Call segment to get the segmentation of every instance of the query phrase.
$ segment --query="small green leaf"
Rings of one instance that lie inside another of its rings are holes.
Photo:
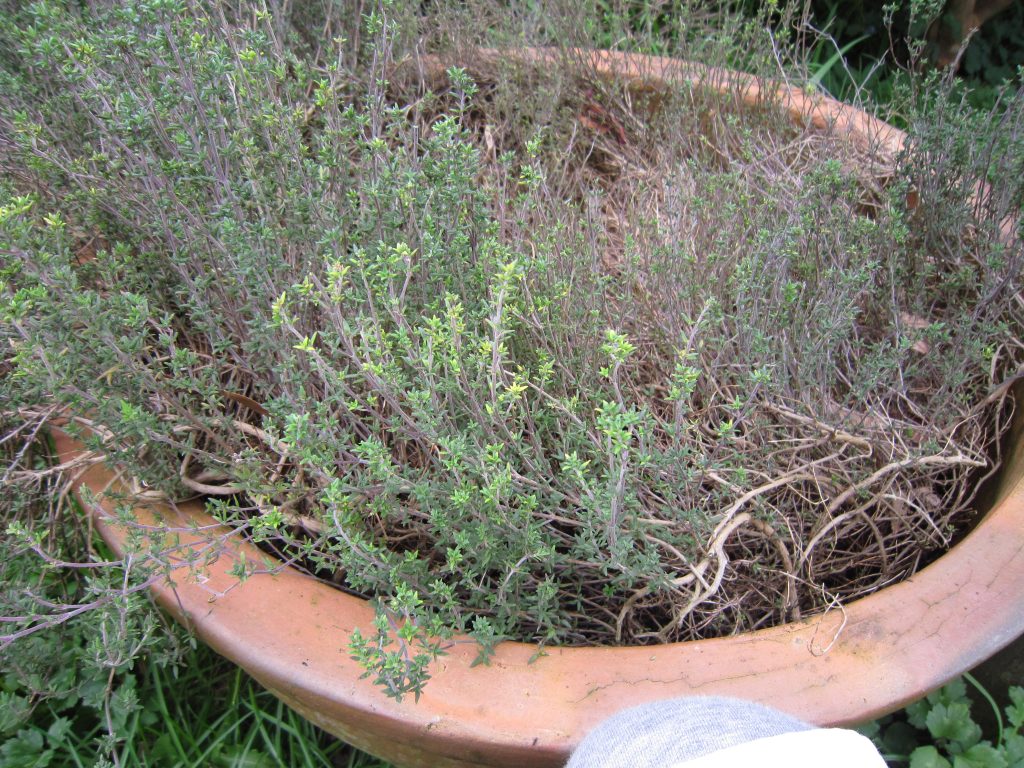
[[[44,749],[44,736],[42,730],[34,729],[22,729],[12,738],[4,742],[0,749],[0,763],[6,768],[44,768],[49,765],[55,753],[52,749]]]
[[[936,704],[928,714],[926,720],[927,728],[935,739],[945,739],[955,744],[962,750],[966,750],[978,743],[981,738],[981,728],[971,719],[969,701],[961,700],[945,704]]]
[[[951,768],[951,763],[940,755],[936,747],[932,745],[919,747],[910,755],[909,768]]]
[[[1009,688],[1008,694],[1012,703],[1005,710],[1009,722],[1015,729],[1019,729],[1024,723],[1024,688],[1017,686],[1013,686]]]
[[[1007,768],[1007,761],[1003,754],[986,741],[975,745],[960,755],[954,756],[953,763],[954,768]]]
[[[0,734],[6,735],[14,732],[26,722],[31,712],[31,707],[28,699],[17,694],[4,691],[0,691]]]
[[[927,729],[926,719],[930,709],[931,705],[927,699],[922,699],[908,705],[905,710],[909,724],[923,731]]]
[[[309,352],[315,351],[315,344],[318,336],[318,332],[314,332],[311,336],[304,336],[302,340],[297,344],[292,346],[293,348],[300,351]]]
[[[50,746],[54,747],[64,742],[72,731],[73,727],[72,721],[66,717],[57,717],[50,725],[47,731],[47,739]]]
[[[532,654],[528,660],[528,664],[532,664],[540,659],[549,655],[546,650],[542,647],[538,647],[538,649]]]
[[[1016,733],[1010,733],[1005,736],[1003,746],[1005,755],[1010,765],[1017,766],[1024,766],[1024,736]]]

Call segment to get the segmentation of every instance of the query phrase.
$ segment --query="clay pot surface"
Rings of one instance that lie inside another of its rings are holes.
[[[490,665],[470,668],[477,652],[471,641],[457,643],[431,667],[432,677],[419,701],[394,702],[365,678],[346,648],[353,629],[372,630],[373,611],[366,602],[290,569],[257,574],[240,583],[229,571],[244,557],[248,563],[263,563],[267,556],[236,535],[229,536],[223,552],[194,579],[177,570],[174,582],[153,587],[158,602],[213,648],[236,663],[308,719],[358,747],[402,766],[559,766],[589,729],[620,709],[653,700],[691,695],[726,695],[762,702],[821,725],[858,723],[899,708],[991,656],[1024,631],[1024,419],[1019,418],[1010,436],[1001,480],[992,487],[992,508],[979,526],[948,553],[910,579],[820,616],[735,637],[644,647],[547,648],[547,655],[531,661],[537,647],[512,641],[500,644]],[[869,115],[826,98],[750,77],[668,59],[590,51],[592,72],[631,79],[635,89],[656,92],[680,80],[738,90],[746,104],[772,97],[786,107],[794,121],[837,132],[852,141],[898,150],[905,136]],[[204,547],[213,536],[226,534],[196,503],[139,505],[136,523],[171,530],[182,546]],[[78,492],[87,487],[100,499],[89,506],[101,534],[116,550],[123,550],[128,532],[113,514],[114,503],[102,495],[119,481],[100,464],[77,477]],[[553,53],[530,50],[482,53],[483,58],[511,57],[526,62],[550,60]],[[68,461],[84,449],[59,430],[55,434],[60,461]]]

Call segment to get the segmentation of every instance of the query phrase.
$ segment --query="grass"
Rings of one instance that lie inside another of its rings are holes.
[[[197,766],[216,768],[388,768],[388,764],[358,751],[312,725],[273,696],[239,668],[201,644],[186,651],[175,664],[162,663],[150,657],[139,661],[133,670],[110,678],[116,687],[106,703],[118,736],[110,738],[102,711],[85,705],[81,700],[52,698],[38,702],[29,720],[0,740],[0,764],[8,768],[80,768],[87,766],[182,768]]]
[[[137,754],[140,764],[146,756],[168,766],[204,765],[208,764],[249,766],[278,765],[307,766],[364,766],[379,765],[324,733],[276,699],[241,670],[201,647],[187,660],[184,674],[178,675],[155,664],[148,666],[145,684],[152,708],[142,711],[150,716],[138,732],[139,741],[150,751]]]

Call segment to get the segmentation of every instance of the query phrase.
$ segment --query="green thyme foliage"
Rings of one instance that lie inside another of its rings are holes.
[[[171,664],[178,653],[178,637],[165,626],[142,590],[146,581],[137,577],[130,562],[104,559],[101,552],[88,551],[85,528],[71,510],[59,511],[53,500],[60,490],[50,481],[35,486],[19,478],[9,479],[11,492],[5,499],[2,516],[5,534],[0,545],[0,606],[5,622],[0,644],[0,761],[4,766],[76,765],[86,761],[104,765],[127,750],[126,742],[140,721],[134,664],[145,653],[158,665]],[[25,454],[25,458],[39,457],[38,443]]]
[[[1014,768],[1024,764],[1024,688],[1012,685],[1008,691],[1009,703],[1002,713],[991,695],[970,675],[965,675],[906,708],[904,712],[870,724],[865,731],[875,742],[891,765],[909,764],[910,768]],[[989,739],[971,713],[974,701],[968,695],[967,682],[977,690],[978,698],[991,706],[996,729]]]
[[[4,479],[0,508],[0,615],[4,616],[0,638],[0,765],[11,768],[76,768],[82,766],[299,766],[319,768],[385,765],[316,729],[231,664],[204,646],[195,646],[147,600],[146,580],[133,573],[143,561],[119,560],[90,538],[90,525],[76,504],[61,504],[61,484],[50,468],[52,445],[22,433],[22,445],[9,438],[2,445],[7,460],[13,450],[21,451],[22,464]],[[25,426],[5,417],[0,421],[9,437]]]
[[[433,659],[456,633],[476,638],[484,662],[499,639],[516,636],[543,644],[669,640],[746,630],[873,590],[948,544],[972,497],[967,477],[984,462],[1001,414],[975,408],[1019,366],[1020,247],[1000,227],[1020,202],[1020,95],[1007,94],[1006,117],[977,118],[949,100],[938,129],[923,119],[905,158],[886,158],[798,128],[768,103],[748,111],[700,86],[667,93],[654,117],[629,92],[595,78],[572,50],[549,72],[463,60],[436,72],[418,58],[416,16],[399,3],[374,3],[357,29],[327,20],[353,37],[310,38],[291,17],[201,0],[135,0],[76,9],[54,1],[17,6],[17,25],[4,32],[0,223],[4,366],[0,392],[13,410],[38,422],[55,406],[77,415],[70,427],[154,493],[209,496],[211,513],[314,574],[378,601],[378,623],[351,638],[350,650],[393,695],[419,694]],[[993,181],[985,200],[966,206],[978,178]]]
[[[449,630],[436,619],[432,627],[422,627],[418,625],[423,602],[416,590],[399,582],[386,605],[377,604],[375,621],[376,635],[367,639],[358,628],[352,634],[350,646],[353,656],[367,671],[364,676],[375,675],[374,683],[384,687],[388,694],[399,701],[411,692],[417,700],[429,678],[428,666],[442,651],[440,637],[449,634]]]
[[[207,648],[181,649],[171,657],[151,647],[130,666],[112,671],[94,666],[83,652],[89,616],[18,646],[17,663],[4,664],[4,677],[0,687],[0,763],[11,768],[72,768],[76,766],[254,766],[265,768],[284,764],[312,768],[385,766],[314,727],[233,666]],[[36,668],[45,657],[45,668]]]
[[[316,729],[231,664],[204,646],[195,646],[148,600],[147,580],[136,573],[146,558],[117,560],[101,545],[90,540],[91,529],[77,504],[61,503],[61,483],[51,471],[52,448],[45,439],[31,439],[32,422],[20,445],[11,438],[2,443],[6,460],[15,449],[21,453],[21,464],[4,478],[0,509],[0,616],[0,765],[11,768],[77,768],[81,766],[268,766],[290,765],[320,768],[385,765]],[[9,439],[25,425],[5,417],[0,420]]]

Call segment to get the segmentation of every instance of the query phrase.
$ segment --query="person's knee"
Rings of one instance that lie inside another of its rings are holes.
[[[846,764],[867,767],[886,766],[869,740],[854,732],[837,729],[820,729],[780,711],[752,702],[720,697],[691,697],[653,702],[622,711],[600,724],[586,736],[569,760],[567,768],[681,768],[696,760],[705,767],[745,764],[750,758],[759,766],[777,765],[792,768],[803,754],[811,759],[808,765],[837,765],[837,750],[857,760]],[[765,762],[778,753],[781,762]]]

